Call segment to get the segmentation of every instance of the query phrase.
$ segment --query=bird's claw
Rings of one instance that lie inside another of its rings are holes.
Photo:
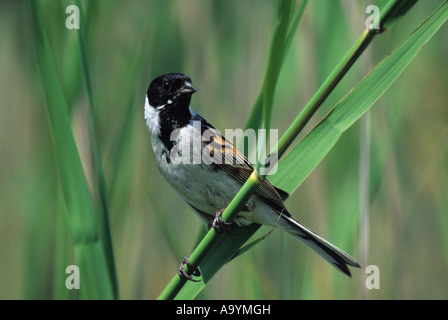
[[[235,227],[236,226],[232,223],[229,223],[225,221],[222,219],[222,215],[225,209],[220,209],[222,210],[217,211],[214,219],[212,225],[216,232],[220,233],[223,231],[224,231],[229,234],[235,234],[231,232]]]
[[[184,269],[184,265],[186,264],[187,265],[189,270],[191,270],[191,274],[198,277],[201,276],[201,273],[197,267],[190,263],[187,257],[186,257],[181,261],[180,265],[177,270],[178,273],[181,278],[189,280],[194,282],[198,282],[201,280],[196,280],[192,278],[192,276],[187,273]]]

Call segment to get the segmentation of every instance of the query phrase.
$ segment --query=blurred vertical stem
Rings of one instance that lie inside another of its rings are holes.
[[[99,203],[101,212],[99,222],[99,229],[106,258],[113,287],[115,300],[119,298],[118,282],[114,258],[112,238],[110,229],[109,216],[109,212],[107,202],[107,192],[102,162],[97,139],[94,110],[93,94],[86,50],[85,46],[87,42],[86,33],[85,29],[87,25],[81,1],[77,0],[73,3],[79,7],[80,15],[80,27],[77,31],[79,47],[81,59],[82,74],[86,89],[88,102],[90,133],[90,143],[94,158],[93,160],[94,166],[94,176],[96,183],[95,193]]]
[[[55,156],[59,174],[62,193],[67,210],[68,224],[74,247],[75,262],[80,272],[80,296],[85,299],[112,299],[114,295],[104,250],[98,233],[97,218],[89,192],[72,130],[67,104],[59,78],[55,61],[46,30],[40,4],[37,0],[28,1],[30,11],[35,40],[37,54],[43,86],[47,103],[47,108],[52,135]]]
[[[269,143],[269,133],[274,96],[284,56],[287,34],[295,3],[295,1],[287,0],[278,0],[278,14],[277,21],[271,46],[270,54],[268,60],[262,92],[262,126],[266,133],[266,135],[257,135],[257,146],[255,170],[258,172],[260,167],[259,155],[266,155],[266,151]]]
[[[371,112],[369,109],[360,120],[360,149],[359,198],[360,203],[359,236],[359,241],[360,265],[365,266],[369,265],[367,261],[369,245],[369,235],[370,225],[369,221],[370,213],[370,169],[371,165],[370,160],[371,136]],[[367,74],[372,68],[372,63],[371,48],[368,48],[362,58],[362,74]],[[365,300],[367,292],[365,288],[365,276],[360,278],[361,297]]]
[[[269,129],[274,95],[284,56],[286,45],[286,38],[290,23],[290,21],[294,7],[294,1],[288,0],[280,0],[278,3],[278,14],[277,23],[271,45],[270,55],[268,61],[267,68],[262,91],[263,93],[263,105],[263,124],[265,129]]]
[[[307,4],[309,0],[302,0],[300,3],[294,13],[287,32],[286,36],[282,36],[278,31],[274,37],[283,38],[285,42],[284,46],[281,46],[282,54],[280,61],[280,65],[277,66],[278,71],[274,71],[276,72],[275,76],[266,74],[263,86],[259,95],[252,109],[252,111],[246,124],[245,129],[251,128],[257,130],[263,122],[263,116],[272,110],[272,106],[267,109],[263,108],[263,102],[265,94],[265,87],[268,82],[273,86],[273,89],[269,89],[274,92],[282,65],[288,52],[300,21]],[[273,57],[280,58],[280,53],[275,54],[271,52],[280,48],[273,47],[279,40],[272,40],[270,59],[273,59]],[[274,63],[272,62],[268,62],[269,66],[267,68],[267,72],[273,69]]]
[[[371,136],[370,113],[368,110],[365,115],[361,119],[360,153],[360,187],[359,191],[360,201],[360,228],[359,232],[360,236],[359,241],[360,246],[359,250],[360,254],[360,264],[366,267],[367,263],[369,240],[369,209],[370,201],[369,197],[370,175],[370,138]],[[364,299],[365,297],[365,284],[362,278],[361,280],[360,287]]]

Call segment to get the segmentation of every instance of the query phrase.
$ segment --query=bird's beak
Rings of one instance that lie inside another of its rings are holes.
[[[189,82],[185,82],[183,86],[178,92],[178,93],[183,94],[192,94],[196,92],[198,90]]]

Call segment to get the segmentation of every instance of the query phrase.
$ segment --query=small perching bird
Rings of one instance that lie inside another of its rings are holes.
[[[190,108],[191,95],[196,92],[189,77],[180,73],[172,73],[162,75],[154,79],[147,90],[144,113],[147,126],[151,135],[152,145],[155,161],[160,172],[186,203],[196,212],[206,225],[208,229],[212,227],[219,231],[223,230],[230,232],[231,224],[222,220],[221,214],[254,170],[247,158],[232,144],[228,141],[209,123]],[[346,275],[351,276],[348,266],[360,267],[357,261],[349,255],[308,229],[293,218],[286,208],[280,195],[286,192],[274,187],[266,178],[232,223],[242,227],[253,223],[278,227],[292,235],[314,251]],[[183,264],[191,264],[184,258],[178,271],[181,276],[193,280],[184,270]],[[202,157],[208,156],[222,161],[208,161]],[[194,140],[199,141],[199,148],[194,145]],[[201,275],[196,268],[194,275]]]

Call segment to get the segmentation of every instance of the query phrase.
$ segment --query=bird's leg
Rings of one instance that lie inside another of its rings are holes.
[[[214,219],[212,225],[216,232],[220,233],[223,231],[227,232],[225,233],[233,234],[232,231],[235,227],[235,224],[226,222],[222,219],[222,213],[223,213],[225,209],[220,209],[222,210],[217,211]]]
[[[191,270],[191,274],[198,277],[201,276],[201,273],[198,268],[189,262],[187,257],[186,257],[181,261],[180,265],[177,270],[178,273],[181,278],[189,280],[194,282],[198,282],[201,280],[196,280],[192,278],[192,276],[187,273],[184,269],[184,265],[186,264],[187,265],[189,270]]]

